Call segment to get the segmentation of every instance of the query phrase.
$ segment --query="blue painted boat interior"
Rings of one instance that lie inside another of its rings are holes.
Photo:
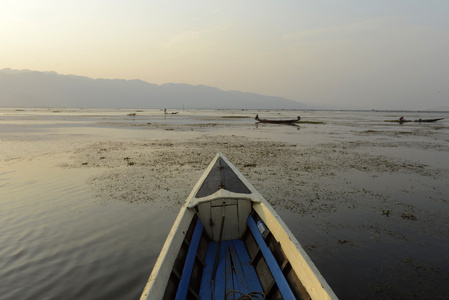
[[[255,296],[259,295],[260,299],[264,299],[265,294],[260,281],[247,250],[243,241],[237,239],[220,242],[209,242],[207,246],[202,273],[199,294],[199,299],[236,299],[240,297],[250,295]],[[251,214],[247,221],[248,227],[258,245],[258,246],[279,289],[283,299],[296,299],[276,260],[271,252],[257,226]],[[201,237],[204,227],[198,218],[188,249],[181,277],[176,294],[176,299],[186,299],[189,289],[189,284],[191,279],[191,275]],[[220,244],[220,250],[218,254],[217,253]],[[212,274],[215,268],[215,276]],[[217,254],[218,255],[218,259],[215,263]]]
[[[233,299],[252,293],[264,293],[255,270],[251,263],[247,250],[241,240],[222,241],[215,279],[212,284],[212,275],[216,250],[217,252],[218,242],[210,242],[206,254],[206,265],[203,271],[203,274],[200,291],[200,295],[201,299],[213,299],[212,295],[213,291],[216,299]]]

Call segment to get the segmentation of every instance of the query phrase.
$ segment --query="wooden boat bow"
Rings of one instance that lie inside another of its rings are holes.
[[[219,152],[209,165],[193,189],[179,213],[162,249],[140,299],[144,300],[181,299],[234,299],[244,295],[261,295],[267,299],[338,299],[334,293],[292,233],[274,210],[263,197],[226,157]]]

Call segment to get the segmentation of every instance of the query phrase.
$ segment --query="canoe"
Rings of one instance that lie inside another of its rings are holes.
[[[260,119],[258,115],[258,113],[254,119],[261,123],[265,123],[282,124],[291,124],[296,122],[300,120],[300,119],[299,115],[296,119]]]
[[[445,119],[443,118],[437,118],[433,119],[423,119],[413,120],[413,122],[434,122]]]
[[[218,153],[195,186],[182,207],[170,231],[141,296],[140,300],[179,299],[235,299],[245,296],[252,296],[244,299],[338,299],[334,293],[297,240],[274,210],[263,197],[223,154]]]
[[[412,122],[427,123],[434,122],[445,119],[443,118],[435,118],[433,119],[426,119],[408,120],[404,119],[400,120],[385,120],[385,122],[390,122],[405,123]]]

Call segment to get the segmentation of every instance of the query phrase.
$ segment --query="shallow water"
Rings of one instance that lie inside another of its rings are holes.
[[[261,117],[293,117],[300,114],[304,121],[319,121],[325,124],[304,123],[297,126],[283,126],[254,123],[252,111],[180,111],[178,115],[164,115],[158,110],[96,110],[0,109],[0,299],[137,299],[140,294],[180,206],[216,151],[223,151],[275,207],[336,293],[342,299],[399,299],[410,298],[445,299],[449,297],[449,222],[448,218],[449,138],[449,113],[402,113],[409,119],[445,117],[442,121],[427,124],[411,123],[402,124],[383,122],[399,117],[393,112],[307,111],[303,112],[269,111],[258,112]],[[242,167],[251,163],[255,167]]]
[[[100,203],[93,198],[86,184],[86,170],[65,170],[55,166],[54,156],[51,161],[38,159],[7,164],[2,166],[0,177],[1,221],[0,234],[2,246],[0,252],[0,299],[102,299],[108,297],[114,299],[129,299],[138,298],[156,256],[174,216],[171,212],[163,211],[156,207],[133,205],[121,202],[107,203]]]

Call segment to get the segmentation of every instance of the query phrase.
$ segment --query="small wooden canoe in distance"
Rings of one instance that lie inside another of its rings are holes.
[[[394,120],[387,120],[384,122],[389,122],[406,123],[411,122],[428,123],[434,122],[445,119],[443,118],[435,118],[433,119],[426,119],[408,120],[404,119]]]
[[[140,299],[145,300],[174,299],[237,299],[245,295],[254,297],[244,299],[338,299],[296,239],[274,210],[249,182],[222,154],[218,153],[195,186],[179,213],[162,249]]]
[[[260,119],[258,115],[258,113],[254,119],[261,123],[265,123],[282,124],[291,124],[296,122],[300,120],[300,116],[299,116],[295,119]]]

